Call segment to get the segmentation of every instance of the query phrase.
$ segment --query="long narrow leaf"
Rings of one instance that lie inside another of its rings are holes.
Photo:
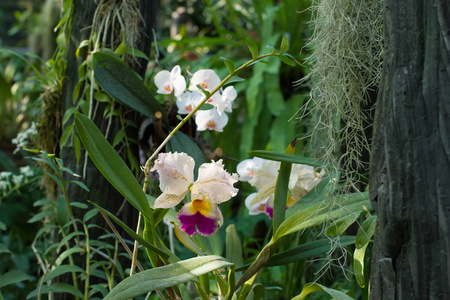
[[[306,165],[319,167],[323,166],[323,162],[321,162],[311,158],[298,156],[293,154],[289,154],[280,152],[276,152],[263,150],[256,150],[248,152],[249,155],[258,157],[270,160],[292,163],[297,164],[302,164]]]
[[[121,300],[133,298],[151,291],[176,285],[190,280],[194,280],[201,275],[219,269],[233,266],[233,264],[226,261],[221,256],[202,256],[159,267],[144,271],[127,278],[114,287],[108,295],[103,299],[108,300]]]
[[[298,211],[285,220],[280,226],[273,238],[276,240],[286,235],[311,227],[316,226],[331,218],[332,219],[338,219],[351,214],[360,212],[364,210],[363,206],[372,208],[368,196],[368,192],[364,193],[360,193],[349,195],[345,195],[338,197],[329,197],[324,201],[311,206],[301,211]]]
[[[127,201],[151,220],[152,213],[144,193],[137,180],[125,163],[109,143],[94,123],[86,116],[76,112],[75,117],[75,122],[78,134],[89,155],[96,166],[107,180],[122,194]]]

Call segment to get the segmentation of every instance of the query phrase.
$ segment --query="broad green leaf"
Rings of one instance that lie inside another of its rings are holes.
[[[85,214],[83,218],[83,222],[86,222],[95,216],[99,213],[99,210],[97,209],[92,209],[85,213]]]
[[[318,256],[323,254],[329,252],[331,248],[330,239],[321,239],[304,244],[288,250],[276,254],[271,257],[265,266],[275,266],[282,265],[295,262],[301,260]],[[345,246],[349,245],[354,244],[355,240],[355,236],[342,236],[339,241],[341,245]]]
[[[82,248],[78,246],[73,246],[73,247],[66,250],[59,255],[55,262],[55,265],[61,265],[64,260],[71,255],[75,254],[76,253],[84,252],[85,250]]]
[[[57,216],[56,214],[57,221],[60,227],[63,228],[65,224],[69,223],[71,219],[70,218],[70,214],[65,197],[61,194],[56,201],[56,210]],[[66,235],[69,229],[69,228],[65,227],[64,232]],[[51,214],[54,214],[53,210]]]
[[[84,273],[84,270],[81,268],[75,265],[61,265],[57,266],[53,269],[46,275],[44,280],[46,281],[50,281],[55,278],[63,274],[68,273]]]
[[[357,249],[361,248],[365,245],[367,245],[374,234],[375,232],[377,217],[378,216],[374,215],[366,219],[361,226],[357,233],[355,245]]]
[[[221,58],[224,62],[226,66],[229,71],[230,75],[231,74],[235,71],[235,63],[231,60],[224,57],[221,57]]]
[[[332,196],[329,197],[322,202],[316,204],[308,207],[304,210],[298,211],[293,214],[282,223],[274,236],[275,240],[292,233],[311,227],[319,225],[328,220],[344,217],[345,214],[350,215],[354,213],[359,213],[364,210],[363,206],[371,207],[367,192],[363,193],[357,193],[348,195]]]
[[[334,289],[328,288],[324,286],[317,283],[307,283],[303,288],[300,294],[292,299],[293,300],[303,300],[310,294],[314,292],[321,291],[328,293],[333,299],[338,300],[353,300],[352,298],[344,293]]]
[[[12,270],[0,276],[0,287],[2,287],[23,281],[32,279],[29,275],[22,271],[18,270]]]
[[[191,280],[195,280],[199,276],[215,270],[233,266],[233,264],[226,261],[221,256],[202,256],[155,268],[141,272],[126,278],[112,289],[110,293],[103,300],[123,300],[139,296],[154,290],[172,286]]]
[[[242,251],[242,245],[238,235],[234,224],[230,224],[226,229],[226,259],[235,264],[236,268],[240,267],[243,263]]]
[[[283,36],[282,39],[281,43],[280,48],[281,53],[283,53],[287,51],[289,46],[288,41],[288,40],[287,36]]]
[[[100,206],[94,203],[94,202],[88,201],[93,205],[100,211],[106,215],[110,218],[127,232],[131,237],[137,241],[142,245],[151,251],[156,253],[160,255],[160,256],[164,258],[168,258],[169,254],[151,244],[145,240],[140,236],[136,234],[134,230],[127,226],[127,225],[114,215]]]
[[[68,108],[65,112],[63,118],[63,123],[62,123],[64,126],[71,117],[78,109],[78,107],[70,107],[72,108]]]
[[[256,59],[258,56],[258,47],[256,43],[251,39],[248,36],[246,39],[246,43],[251,53],[253,59]]]
[[[348,215],[346,215],[332,222],[326,230],[326,235],[332,237],[330,236],[335,236],[339,235],[345,231],[348,227],[356,221],[360,214],[361,213],[352,213]]]
[[[365,280],[364,271],[364,261],[366,249],[368,245],[368,242],[361,247],[360,248],[356,248],[354,252],[353,263],[354,270],[355,276],[359,286],[362,288],[364,288],[366,284]]]
[[[271,160],[292,163],[297,164],[301,164],[319,167],[324,165],[323,164],[323,163],[314,159],[306,157],[298,156],[297,155],[278,152],[275,152],[263,150],[255,150],[248,152],[249,155]]]
[[[156,112],[161,112],[163,115],[163,122],[168,126],[168,120],[164,110],[161,105],[148,90],[140,79],[133,70],[118,58],[113,55],[101,52],[97,52],[93,54],[92,64],[95,78],[101,87],[112,97],[122,103],[151,118],[153,118]]]
[[[151,220],[152,213],[144,193],[136,178],[121,158],[108,142],[97,127],[87,116],[77,113],[75,115],[75,122],[78,134],[89,155],[94,163],[106,179],[123,195],[125,199],[137,209],[145,216]]]

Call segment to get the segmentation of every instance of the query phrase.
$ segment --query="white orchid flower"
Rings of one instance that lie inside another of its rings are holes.
[[[181,70],[179,65],[177,65],[170,72],[166,70],[161,71],[156,74],[154,78],[155,85],[158,87],[157,93],[162,94],[170,94],[173,90],[176,97],[177,97],[183,93],[186,88],[186,82],[185,78],[181,74]]]

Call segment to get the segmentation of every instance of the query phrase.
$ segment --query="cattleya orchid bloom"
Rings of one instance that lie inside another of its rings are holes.
[[[178,218],[181,223],[181,229],[189,235],[193,235],[197,232],[206,236],[213,234],[223,224],[223,218],[217,204],[227,201],[232,197],[236,195],[238,190],[232,186],[239,180],[237,174],[229,174],[224,168],[221,160],[214,162],[202,164],[199,168],[198,173],[198,178],[194,182],[194,169],[195,163],[193,158],[184,153],[176,153],[160,153],[151,171],[157,171],[160,177],[160,188],[162,193],[155,201],[154,208],[170,208],[175,206],[180,203],[189,192],[191,193],[191,201],[185,204],[178,213]]]
[[[250,194],[245,201],[246,206],[249,210],[249,215],[254,215],[262,213],[266,213],[272,220],[273,216],[273,208],[274,194],[277,176],[280,163],[275,161],[265,160],[257,157],[245,160],[238,164],[237,171],[239,175],[240,181],[247,181],[258,189],[258,192]],[[313,167],[305,165],[293,164],[288,185],[289,191],[289,196],[286,209],[290,207],[302,198],[320,182],[322,175],[314,171]]]
[[[158,87],[157,93],[162,94],[170,94],[173,90],[176,97],[182,94],[186,88],[186,82],[185,78],[181,74],[181,70],[179,65],[176,65],[171,71],[163,70],[157,73],[154,78],[155,85]]]

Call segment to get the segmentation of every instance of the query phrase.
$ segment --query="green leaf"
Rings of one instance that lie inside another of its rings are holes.
[[[124,162],[108,142],[94,123],[87,117],[87,116],[77,113],[75,115],[75,122],[78,134],[89,155],[96,166],[107,180],[122,194],[127,201],[151,220],[152,213],[144,193],[136,178]]]
[[[66,283],[58,282],[54,282],[56,283],[53,283],[49,286],[44,285],[43,289],[42,290],[42,294],[48,294],[50,290],[54,293],[63,293],[70,294],[76,297],[83,298],[83,294],[78,289],[71,285]],[[31,298],[37,296],[37,290],[28,295],[27,298]]]
[[[64,126],[71,117],[78,109],[78,107],[70,107],[72,108],[68,108],[65,112],[63,118],[63,123],[62,123]]]
[[[188,249],[194,253],[200,256],[206,255],[205,254],[190,236],[189,236],[177,226],[175,226],[174,229],[175,234],[179,241]]]
[[[78,163],[80,159],[81,153],[81,146],[80,141],[77,135],[74,135],[73,137],[74,145],[74,149],[77,162]]]
[[[85,213],[84,218],[83,216],[83,221],[86,222],[95,216],[99,213],[99,210],[97,209],[92,209]]]
[[[164,110],[161,105],[148,90],[142,81],[133,70],[118,58],[113,55],[101,52],[96,52],[93,56],[92,63],[95,77],[99,85],[112,97],[122,103],[151,118],[153,118],[156,112],[161,112],[163,115],[163,122],[168,126],[168,120]]]
[[[0,276],[0,287],[4,287],[8,285],[14,284],[19,282],[32,279],[29,275],[22,271],[18,270],[12,270]]]
[[[50,281],[55,278],[63,274],[67,273],[71,272],[70,273],[74,272],[75,273],[84,273],[84,270],[81,268],[75,265],[59,265],[61,266],[57,266],[53,269],[46,275],[44,280],[46,281]]]
[[[273,232],[275,233],[279,227],[281,223],[285,220],[285,215],[287,199],[289,194],[289,180],[291,172],[292,167],[292,163],[288,162],[281,162],[278,172],[274,194],[273,217]],[[293,153],[295,152],[296,139],[287,147],[286,154]]]
[[[215,107],[211,104],[207,103],[203,104],[198,110],[209,110],[214,108]]]
[[[136,234],[134,230],[130,228],[118,218],[114,215],[100,206],[94,203],[94,202],[88,201],[93,205],[100,211],[106,215],[110,218],[127,232],[131,237],[137,241],[142,245],[151,251],[156,253],[160,255],[160,256],[164,258],[168,258],[169,256],[167,253],[160,249],[154,246],[145,240],[139,235]]]
[[[221,256],[202,256],[155,268],[141,272],[126,278],[112,289],[110,293],[103,300],[123,300],[139,296],[154,290],[172,286],[191,280],[196,280],[197,277],[203,274],[219,269],[233,266],[233,264],[226,261]]]
[[[294,66],[296,65],[295,62],[288,57],[283,54],[277,56],[281,61],[290,66]]]
[[[332,196],[329,197],[323,201],[308,207],[303,210],[298,211],[293,214],[282,223],[274,236],[274,241],[289,234],[311,227],[321,224],[328,220],[341,218],[346,215],[350,215],[354,213],[359,213],[364,210],[363,206],[371,207],[370,201],[367,192],[363,193],[356,193],[348,195]]]
[[[60,139],[60,149],[62,149],[66,144],[68,140],[72,134],[73,133],[74,125],[72,124],[73,125],[68,126],[63,132]]]
[[[28,223],[33,223],[38,222],[47,217],[54,215],[54,212],[49,210],[47,211],[43,211],[39,213],[38,213],[28,220]]]
[[[314,292],[321,291],[328,293],[333,299],[338,300],[353,300],[352,298],[344,293],[334,289],[328,288],[324,286],[317,283],[307,283],[303,288],[300,294],[292,299],[293,300],[302,300],[306,298],[309,294]]]
[[[12,253],[6,246],[5,244],[1,243],[0,244],[0,255],[6,253],[7,255],[11,255]]]
[[[354,270],[355,276],[359,286],[362,288],[364,288],[366,284],[365,282],[364,269],[364,260],[366,249],[369,243],[365,243],[361,248],[356,248],[354,252],[353,261]]]
[[[249,155],[271,160],[292,163],[297,164],[301,164],[313,166],[318,167],[323,166],[323,163],[314,159],[280,152],[275,152],[263,150],[255,150],[248,152]]]
[[[289,46],[288,40],[287,36],[283,36],[282,39],[281,43],[280,48],[281,53],[283,53],[287,51]]]
[[[116,133],[116,134],[114,138],[114,140],[112,146],[114,147],[118,145],[123,139],[125,136],[125,130],[121,129]]]
[[[89,192],[89,189],[88,188],[83,182],[74,180],[72,181],[68,181],[65,183],[72,183],[77,185],[86,191]]]
[[[235,264],[236,268],[240,267],[243,263],[242,250],[242,245],[239,238],[234,224],[230,224],[226,229],[226,256],[227,260]]]
[[[246,39],[246,43],[251,53],[253,59],[256,59],[258,56],[258,47],[256,43],[251,39],[248,36]]]
[[[339,235],[345,231],[349,226],[355,222],[358,217],[359,217],[360,213],[359,212],[357,213],[352,213],[348,215],[342,217],[332,222],[326,230],[326,235],[332,237],[330,236],[335,236]]]
[[[305,259],[315,257],[329,252],[331,248],[330,239],[321,239],[303,244],[294,248],[276,254],[271,257],[265,266],[275,266],[282,265],[299,261]],[[355,236],[342,236],[340,239],[340,244],[344,246],[354,244],[355,240]]]
[[[230,78],[225,84],[226,85],[228,85],[232,83],[245,81],[246,80],[242,78],[237,76],[234,76]]]
[[[376,215],[372,216],[371,216],[364,221],[357,233],[355,245],[357,249],[361,248],[368,244],[370,240],[373,236],[375,232],[377,217]]]
[[[224,57],[221,57],[221,58],[224,62],[226,66],[229,71],[230,75],[231,74],[235,71],[235,63],[231,60]]]

